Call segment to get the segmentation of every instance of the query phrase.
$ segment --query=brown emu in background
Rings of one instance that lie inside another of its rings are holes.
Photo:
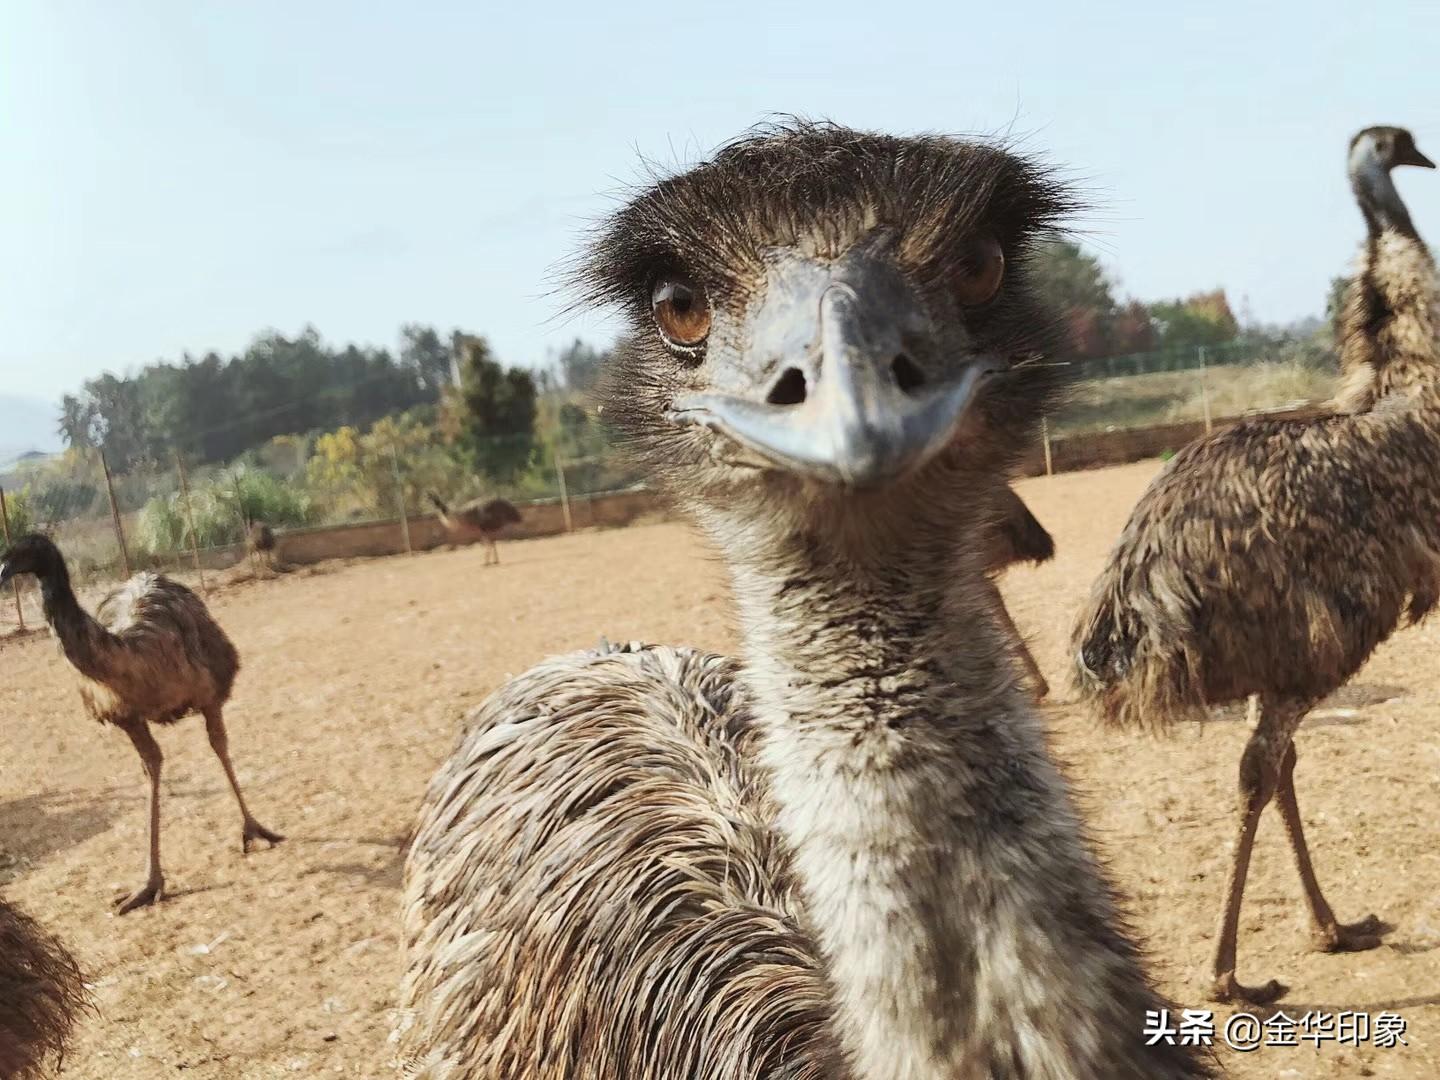
[[[1079,687],[1106,719],[1119,724],[1158,726],[1218,704],[1257,696],[1258,719],[1241,761],[1239,829],[1215,947],[1213,994],[1262,1004],[1284,993],[1278,982],[1246,987],[1234,975],[1238,921],[1255,830],[1264,807],[1276,798],[1297,863],[1319,949],[1368,949],[1379,943],[1380,924],[1374,916],[1348,926],[1337,921],[1319,886],[1306,844],[1294,787],[1294,732],[1309,709],[1348,680],[1407,615],[1418,621],[1440,595],[1440,282],[1389,177],[1392,166],[1430,164],[1399,128],[1361,131],[1352,144],[1350,175],[1369,228],[1366,268],[1349,307],[1352,407],[1369,410],[1299,421],[1251,420],[1195,441],[1178,453],[1140,499],[1077,625],[1074,641]],[[1363,348],[1363,368],[1352,359]]]
[[[41,1068],[48,1060],[61,1058],[67,1048],[79,1016],[89,1003],[78,966],[65,948],[23,912],[0,900],[0,1079],[23,1080],[40,1076]]]
[[[1005,485],[999,497],[998,522],[990,536],[986,552],[986,568],[992,580],[996,613],[1003,627],[1013,640],[1014,651],[1030,676],[1037,699],[1043,699],[1049,694],[1049,686],[1031,652],[1025,639],[1014,622],[993,579],[1010,566],[1022,561],[1038,565],[1053,558],[1055,550],[1053,538],[1010,486]]]
[[[1059,337],[1028,285],[1028,256],[1069,202],[1046,172],[996,147],[935,137],[893,138],[816,124],[757,133],[636,197],[601,232],[587,267],[591,295],[629,313],[628,333],[604,372],[604,411],[666,492],[698,520],[732,576],[744,641],[743,661],[682,649],[635,644],[549,659],[494,692],[431,783],[406,863],[403,936],[407,955],[395,1041],[411,1078],[607,1080],[956,1080],[973,1077],[1168,1079],[1208,1075],[1206,1050],[1145,1042],[1136,1032],[1147,1010],[1166,1007],[1150,983],[1012,662],[993,608],[987,549],[997,494],[1055,397],[1055,370],[1037,361]]]
[[[251,557],[252,567],[258,562],[271,570],[276,569],[277,557],[277,538],[272,528],[264,521],[252,521],[246,531],[246,548]]]
[[[521,522],[520,514],[513,504],[503,498],[477,499],[460,506],[452,512],[446,503],[434,491],[426,491],[426,497],[435,506],[452,545],[467,544],[480,540],[488,545],[484,565],[499,564],[496,538],[506,526]]]
[[[274,845],[284,838],[262,826],[248,810],[230,759],[223,710],[239,668],[238,652],[197,595],[164,575],[139,574],[108,595],[92,617],[81,607],[73,591],[64,558],[49,538],[34,533],[20,538],[0,561],[0,586],[18,574],[34,574],[41,586],[44,614],[66,658],[78,675],[80,697],[90,715],[101,724],[111,724],[126,732],[145,766],[149,792],[149,846],[146,884],[117,905],[122,914],[160,899],[164,887],[159,848],[160,828],[159,805],[162,755],[149,724],[170,724],[194,712],[204,715],[211,748],[220,760],[243,817],[242,850],[246,853],[257,838]]]

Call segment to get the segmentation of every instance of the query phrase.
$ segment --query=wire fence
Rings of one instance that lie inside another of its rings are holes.
[[[568,528],[575,499],[637,487],[643,479],[611,444],[603,427],[572,405],[544,439],[528,436],[476,440],[429,425],[385,418],[363,432],[349,427],[316,435],[279,436],[225,464],[202,463],[176,451],[161,459],[114,469],[98,448],[73,448],[61,455],[21,463],[0,475],[0,520],[7,538],[37,529],[49,533],[63,549],[78,588],[99,590],[141,569],[160,570],[203,585],[202,570],[239,561],[250,522],[264,522],[279,533],[334,525],[400,521],[408,538],[412,521],[434,513],[431,495],[454,507],[476,498],[502,496],[519,505],[559,501]],[[1333,394],[1336,362],[1329,350],[1312,342],[1239,342],[1110,358],[1082,363],[1069,401],[1045,428],[1047,459],[1051,439],[1191,421],[1205,422],[1325,400]],[[37,597],[21,605],[17,596],[0,598],[0,633],[39,616]]]
[[[1275,342],[1263,340],[1240,340],[1220,345],[1194,346],[1080,362],[1076,381],[1068,401],[1048,425],[1054,436],[1161,426],[1189,421],[1206,422],[1323,401],[1333,396],[1338,363],[1332,349],[1313,340]]]

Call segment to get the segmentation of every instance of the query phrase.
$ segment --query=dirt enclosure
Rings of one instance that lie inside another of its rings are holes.
[[[602,636],[734,648],[721,570],[684,525],[662,524],[507,544],[499,568],[482,569],[480,548],[338,565],[224,591],[212,603],[245,662],[229,713],[235,762],[257,817],[290,838],[278,848],[241,857],[239,819],[197,719],[163,730],[165,903],[118,919],[107,903],[143,879],[144,805],[140,764],[126,740],[84,719],[65,666],[46,637],[0,644],[0,888],[66,939],[88,972],[97,1006],[62,1074],[73,1078],[389,1076],[386,1039],[399,969],[396,926],[403,839],[426,781],[452,743],[461,715],[505,679],[549,653],[591,646]],[[1320,876],[1342,920],[1376,912],[1393,927],[1381,949],[1349,956],[1308,953],[1299,887],[1276,815],[1263,819],[1242,925],[1240,978],[1253,983],[1274,976],[1289,984],[1285,1013],[1394,1010],[1406,1018],[1408,1047],[1308,1045],[1221,1056],[1233,1077],[1440,1077],[1440,672],[1435,661],[1440,622],[1403,631],[1301,731],[1297,784]],[[1196,1007],[1231,840],[1236,770],[1246,728],[1238,713],[1163,741],[1098,732],[1066,699],[1067,626],[1132,504],[1156,467],[1149,464],[1023,482],[1021,492],[1057,537],[1059,555],[1048,567],[1012,571],[1003,588],[1059,698],[1045,710],[1057,751],[1077,785],[1167,993]]]

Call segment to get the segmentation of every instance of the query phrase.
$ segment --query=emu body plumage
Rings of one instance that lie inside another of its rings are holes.
[[[91,718],[124,731],[139,754],[147,774],[150,809],[150,837],[146,885],[119,904],[121,913],[156,902],[164,892],[159,850],[159,794],[163,755],[150,729],[151,723],[168,724],[196,712],[204,716],[211,747],[222,765],[242,815],[242,850],[248,852],[256,838],[273,845],[284,838],[261,825],[248,810],[230,759],[223,713],[239,669],[239,653],[198,596],[186,587],[164,575],[139,573],[103,599],[92,617],[76,599],[63,556],[47,537],[32,534],[17,541],[0,564],[0,582],[20,573],[31,573],[40,580],[45,618],[75,674],[81,699]]]
[[[89,1002],[78,967],[66,949],[25,913],[0,899],[0,1076],[8,1080],[29,1080],[40,1075],[46,1062],[60,1059],[68,1047],[76,1023]]]
[[[1348,680],[1403,620],[1423,618],[1440,598],[1440,292],[1433,261],[1398,203],[1388,168],[1427,162],[1400,129],[1367,129],[1352,144],[1351,176],[1370,230],[1360,278],[1349,294],[1342,345],[1348,377],[1340,412],[1311,420],[1248,420],[1194,441],[1177,454],[1143,494],[1094,588],[1074,634],[1077,684],[1103,718],[1120,725],[1158,727],[1252,695],[1260,714],[1240,766],[1240,825],[1216,942],[1213,993],[1220,1000],[1270,1001],[1285,989],[1277,982],[1247,987],[1235,977],[1236,937],[1249,855],[1260,813],[1273,797],[1278,802],[1306,894],[1316,945],[1327,950],[1370,948],[1379,943],[1377,919],[1341,925],[1322,894],[1309,856],[1293,785],[1295,730],[1309,709]]]
[[[1054,369],[1032,361],[1058,339],[1055,320],[1028,291],[1027,257],[1069,202],[1044,171],[994,147],[934,138],[901,139],[801,124],[751,137],[640,195],[605,226],[584,272],[591,297],[622,305],[632,328],[604,376],[604,411],[667,493],[695,518],[730,568],[745,644],[739,659],[638,645],[549,660],[494,693],[428,788],[405,873],[405,976],[396,1045],[410,1076],[427,1080],[768,1080],[843,1077],[859,1080],[1173,1078],[1209,1075],[1203,1050],[1145,1043],[1137,1031],[1147,1009],[1161,1007],[1046,745],[996,611],[990,570],[1004,479],[1054,396]]]

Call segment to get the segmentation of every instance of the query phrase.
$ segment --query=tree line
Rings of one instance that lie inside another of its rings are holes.
[[[168,462],[176,449],[200,464],[227,462],[280,436],[372,427],[378,420],[415,411],[479,472],[502,478],[522,470],[534,451],[537,417],[552,427],[588,423],[578,398],[591,387],[607,353],[577,340],[544,368],[506,367],[495,358],[483,338],[456,329],[446,339],[432,326],[408,323],[401,328],[398,350],[326,343],[312,326],[291,337],[273,331],[261,334],[240,354],[225,358],[214,352],[151,364],[132,375],[101,374],[62,400],[59,430],[70,448],[101,448],[114,470]],[[1223,288],[1181,298],[1147,302],[1118,296],[1117,285],[1094,257],[1072,242],[1056,242],[1039,251],[1034,277],[1041,294],[1064,314],[1069,334],[1068,360],[1081,361],[1188,346],[1215,345],[1234,340],[1241,329]],[[1326,307],[1332,315],[1342,282],[1336,282]]]

